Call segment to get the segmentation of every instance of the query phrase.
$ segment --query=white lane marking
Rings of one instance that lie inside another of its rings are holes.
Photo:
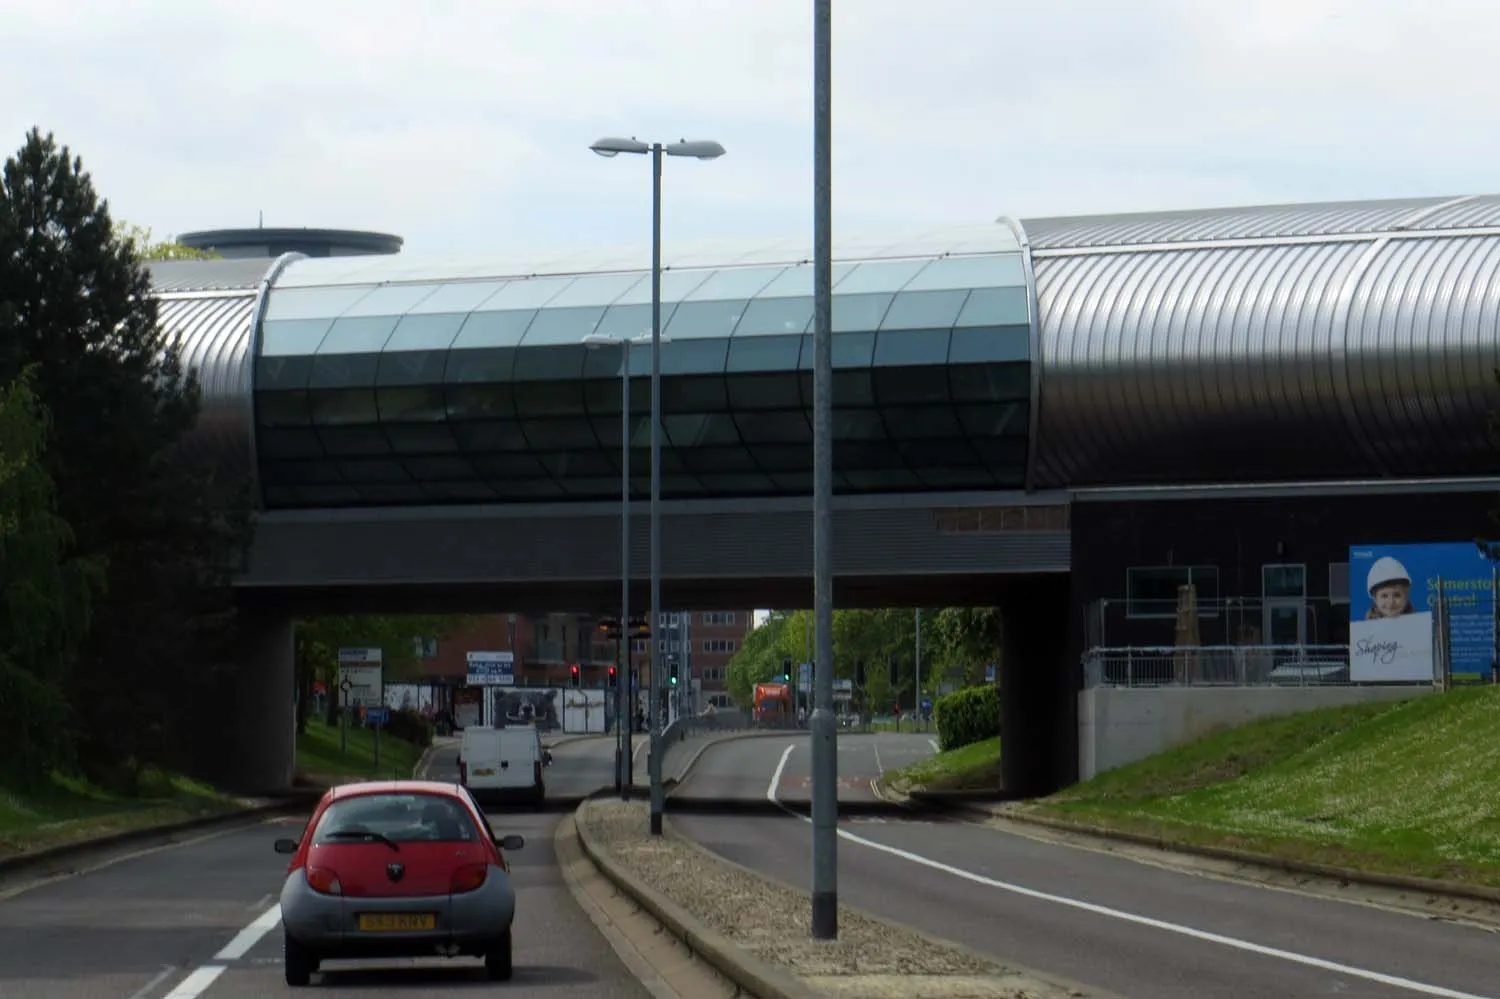
[[[1361,979],[1440,999],[1496,999],[1496,997],[1464,992],[1272,947],[1077,899],[1045,892],[981,875],[839,829],[839,837],[877,851],[978,884],[1026,897],[1229,947],[1235,949]],[[769,793],[768,798],[788,813],[810,824],[813,819],[779,802]]]
[[[872,740],[871,744],[874,750],[875,761],[877,766],[877,776],[883,775],[884,770],[879,749],[879,742],[878,737]]]
[[[788,744],[781,756],[768,785],[766,796],[767,800],[775,804],[779,804],[778,797],[779,787],[785,767],[792,752],[796,747],[796,743]]]
[[[939,753],[940,751],[939,745],[936,739],[928,739],[928,743],[932,749],[933,753]]]
[[[279,923],[282,914],[278,903],[264,912],[255,920],[236,934],[214,957],[214,961],[235,961],[242,958],[271,930]]]
[[[225,966],[207,965],[197,969],[190,974],[170,992],[163,999],[196,999],[213,984],[216,979],[226,971]]]
[[[130,997],[130,999],[142,999],[154,991],[160,984],[174,973],[177,969],[175,965],[164,965],[161,971],[139,990]]]

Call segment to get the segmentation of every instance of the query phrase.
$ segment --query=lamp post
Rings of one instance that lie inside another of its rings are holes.
[[[664,794],[661,777],[661,736],[662,658],[658,624],[661,613],[660,598],[660,440],[661,436],[660,367],[661,321],[661,184],[663,155],[709,160],[722,156],[725,151],[721,144],[712,140],[645,143],[634,138],[605,137],[589,146],[596,154],[608,158],[623,153],[642,155],[649,153],[652,161],[652,235],[651,294],[652,316],[651,420],[650,551],[651,688],[649,706],[650,834],[661,835]]]
[[[649,342],[651,335],[644,333],[628,339],[599,334],[588,334],[582,341],[588,349],[594,350],[604,346],[620,347],[622,391],[621,448],[621,597],[620,620],[622,656],[621,675],[616,684],[617,751],[616,772],[622,800],[628,800],[633,776],[630,766],[631,754],[630,694],[633,675],[630,649],[634,639],[630,634],[631,535],[630,528],[631,479],[630,452],[632,432],[630,409],[630,347]]]

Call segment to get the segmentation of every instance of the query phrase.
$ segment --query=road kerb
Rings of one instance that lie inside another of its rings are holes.
[[[692,769],[707,750],[723,743],[745,739],[787,737],[807,733],[796,730],[750,730],[732,732],[707,740],[700,746],[679,770],[677,775],[670,779],[674,785],[679,785],[686,781]]]
[[[760,999],[817,999],[819,994],[805,986],[790,975],[750,954],[716,931],[707,926],[612,859],[593,842],[582,813],[586,803],[573,813],[579,844],[587,857],[607,879],[649,913],[690,950],[747,993]]]

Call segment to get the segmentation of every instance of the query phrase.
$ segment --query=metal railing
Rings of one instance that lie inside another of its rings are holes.
[[[1137,687],[1174,686],[1306,686],[1351,685],[1348,646],[1219,645],[1213,646],[1092,648],[1083,657],[1085,686]]]
[[[1197,645],[1205,647],[1234,646],[1269,646],[1298,643],[1314,646],[1334,646],[1349,641],[1349,608],[1347,602],[1336,603],[1325,597],[1264,599],[1255,597],[1206,599],[1199,596],[1192,622]],[[1177,599],[1106,598],[1093,601],[1086,607],[1084,619],[1084,648],[1160,647],[1179,643],[1179,630],[1184,620]]]

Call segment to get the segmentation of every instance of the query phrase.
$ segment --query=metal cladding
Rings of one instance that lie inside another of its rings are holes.
[[[1409,476],[1492,474],[1495,462],[1487,415],[1500,405],[1495,372],[1500,365],[1500,199],[1491,197],[1283,207],[1023,223],[1031,244],[1038,302],[1040,389],[1038,424],[1029,485],[1033,488]]]

